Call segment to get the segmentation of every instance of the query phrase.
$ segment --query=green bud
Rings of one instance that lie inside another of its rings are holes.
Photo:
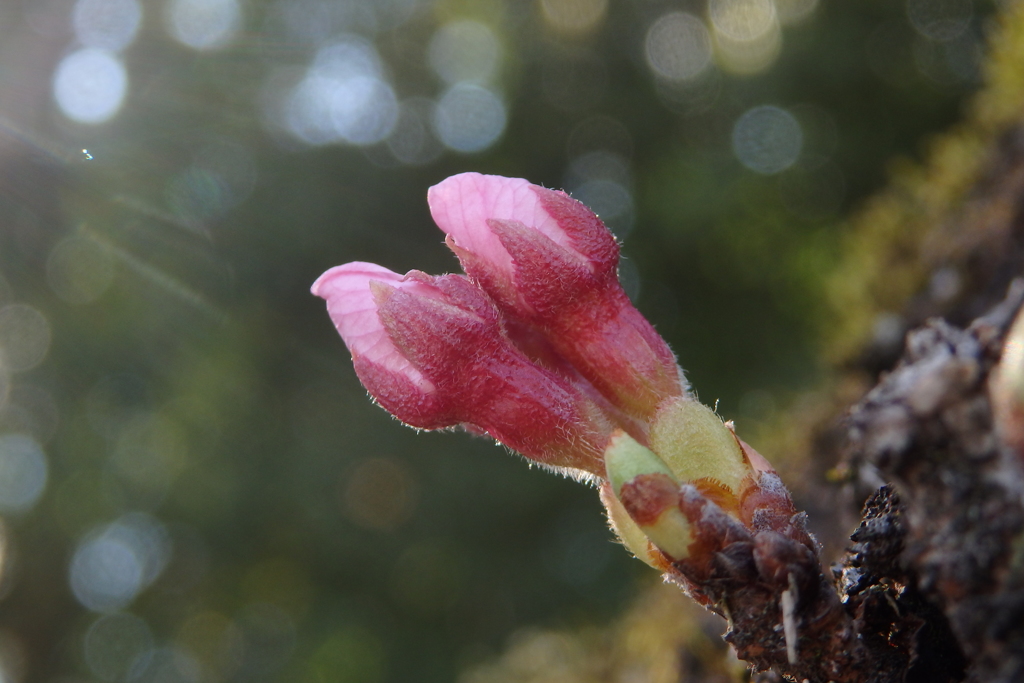
[[[678,482],[670,469],[654,452],[640,444],[620,429],[612,435],[605,453],[605,464],[613,501],[605,501],[612,522],[623,541],[636,556],[658,568],[642,539],[647,539],[670,558],[676,560],[686,559],[694,537],[690,525],[678,506]]]
[[[741,482],[752,472],[733,433],[712,410],[695,400],[679,397],[668,402],[659,409],[652,424],[650,437],[652,449],[666,463],[677,481],[691,482],[704,478],[713,479],[727,487],[735,494],[739,494]]]
[[[667,571],[667,566],[665,559],[656,552],[652,552],[650,541],[641,529],[629,516],[622,504],[612,491],[610,485],[606,484],[600,488],[600,498],[605,507],[611,528],[624,546],[636,557],[658,571]]]
[[[623,431],[617,430],[611,437],[604,455],[607,475],[614,491],[617,496],[623,485],[641,474],[664,474],[675,480],[672,470],[652,451],[639,443]]]

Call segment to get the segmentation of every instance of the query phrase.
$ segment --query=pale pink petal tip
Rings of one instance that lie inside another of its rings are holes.
[[[354,357],[360,357],[366,362],[380,367],[384,370],[403,375],[423,389],[433,389],[423,377],[395,347],[384,329],[377,312],[378,308],[370,287],[370,282],[381,282],[398,287],[403,286],[406,277],[375,264],[362,262],[353,262],[332,268],[323,274],[313,285],[312,292],[326,300],[329,314],[337,330]]]
[[[473,173],[463,173],[446,179],[428,190],[428,203],[434,220],[444,232],[452,237],[458,246],[487,261],[510,267],[510,258],[500,242],[487,225],[491,219],[517,221],[544,234],[563,246],[570,246],[566,234],[544,208],[536,191],[538,187],[523,179]]]
[[[338,291],[339,286],[344,289],[350,287],[362,277],[367,282],[369,279],[400,282],[403,276],[376,264],[365,262],[352,262],[331,268],[324,273],[313,283],[311,290],[313,294],[327,300]]]

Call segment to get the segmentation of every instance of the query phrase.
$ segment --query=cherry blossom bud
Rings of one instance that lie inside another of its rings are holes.
[[[706,577],[711,570],[716,554],[732,543],[749,541],[752,535],[733,515],[727,514],[708,492],[714,489],[698,483],[680,483],[662,459],[621,431],[612,434],[605,456],[609,487],[618,505],[609,506],[611,516],[617,515],[616,508],[620,506],[637,528],[671,563],[684,568],[690,579]],[[657,567],[659,556],[643,546],[643,542],[634,537],[622,537],[636,555]],[[631,532],[629,524],[623,526]]]
[[[668,401],[660,408],[650,431],[650,449],[620,431],[613,432],[604,455],[609,486],[601,495],[614,529],[635,555],[658,569],[662,553],[675,563],[684,562],[699,575],[707,569],[711,554],[733,541],[764,531],[784,536],[808,548],[814,545],[782,481],[764,458],[741,440],[707,407],[687,397]],[[659,552],[647,547],[648,540]]]
[[[601,455],[611,429],[602,411],[573,382],[531,361],[507,338],[493,303],[463,275],[432,277],[414,270],[403,277],[374,264],[351,263],[328,270],[313,286],[313,292],[327,300],[329,313],[352,354],[357,375],[374,398],[393,415],[414,427],[433,429],[462,425],[471,431],[485,433],[527,457],[549,466],[579,469],[600,476],[604,471]]]
[[[665,402],[657,413],[651,427],[651,447],[666,463],[677,479],[686,482],[703,482],[707,493],[726,511],[733,512],[737,510],[741,491],[754,470],[744,455],[735,435],[710,408],[691,398],[679,398]]]
[[[612,436],[605,454],[606,469],[611,490],[622,504],[629,517],[649,540],[668,557],[677,561],[688,557],[694,537],[692,526],[679,509],[679,483],[665,464],[652,452],[621,431],[616,431]],[[632,542],[631,550],[639,557],[646,558],[649,554],[646,548],[637,548],[635,540],[623,538],[627,542]]]
[[[535,186],[524,180],[467,173],[449,178],[429,190],[428,201],[435,221],[447,235],[447,243],[459,258],[466,273],[492,297],[506,315],[537,331],[587,380],[620,409],[639,419],[649,419],[664,399],[684,395],[687,389],[670,348],[628,299],[617,279],[619,248],[613,235],[589,209],[565,194]]]
[[[417,428],[434,429],[451,426],[456,422],[447,410],[433,383],[398,350],[384,328],[378,316],[378,306],[370,287],[370,282],[385,283],[406,288],[422,287],[416,279],[409,280],[377,264],[354,262],[328,270],[312,286],[312,293],[326,300],[329,313],[339,333],[351,351],[357,376],[380,405],[403,422]]]
[[[432,276],[414,270],[403,276],[371,263],[351,263],[328,270],[313,284],[312,292],[326,300],[331,318],[352,354],[356,373],[371,395],[389,412],[415,428],[436,429],[457,426],[488,435],[544,466],[587,472],[597,479],[612,526],[635,555],[657,568],[697,582],[711,578],[713,567],[728,567],[727,553],[761,536],[775,540],[762,546],[814,545],[775,469],[712,411],[693,399],[666,343],[630,303],[617,279],[619,249],[614,237],[588,208],[560,192],[550,191],[521,180],[467,173],[449,178],[429,191],[430,210],[467,274]]]
[[[606,481],[600,485],[599,491],[600,499],[606,510],[608,521],[612,531],[620,541],[634,556],[660,572],[668,571],[671,560],[653,544],[644,532],[631,517],[617,497],[611,485]]]

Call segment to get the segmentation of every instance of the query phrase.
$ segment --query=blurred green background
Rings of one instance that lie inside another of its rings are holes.
[[[824,318],[823,281],[837,259],[845,212],[884,182],[886,163],[957,119],[964,97],[977,88],[990,4],[970,0],[834,3],[792,0],[2,0],[0,9],[0,681],[300,681],[321,682],[448,681],[496,653],[523,626],[601,623],[616,613],[652,572],[611,542],[594,491],[536,470],[485,440],[457,433],[415,434],[372,405],[353,374],[347,352],[309,286],[324,269],[353,259],[436,273],[458,268],[426,212],[426,188],[449,175],[469,170],[520,177],[568,191],[595,209],[622,238],[626,289],[673,346],[701,398],[750,435],[818,374],[815,346]]]

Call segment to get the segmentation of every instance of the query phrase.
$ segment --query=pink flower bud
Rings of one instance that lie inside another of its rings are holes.
[[[353,262],[332,269],[323,274],[312,286],[312,293],[325,299],[333,322],[351,352],[356,373],[375,399],[389,412],[411,426],[426,429],[433,429],[452,426],[452,419],[446,413],[434,385],[396,348],[379,320],[376,303],[370,288],[370,281],[412,288],[420,283],[415,281],[403,282],[404,277],[373,263]]]
[[[639,419],[649,419],[661,401],[687,392],[675,358],[665,342],[629,301],[616,278],[619,252],[614,236],[588,208],[563,193],[545,189],[521,180],[467,173],[450,177],[430,190],[427,197],[434,220],[448,236],[447,243],[459,258],[466,273],[492,297],[506,315],[539,332],[573,367],[616,406]]]
[[[327,300],[329,313],[352,355],[357,374],[371,395],[389,412],[414,427],[433,429],[462,425],[469,430],[487,434],[532,459],[551,466],[581,469],[600,476],[604,473],[602,453],[611,430],[604,413],[571,380],[531,361],[507,336],[494,303],[463,275],[433,277],[413,270],[404,277],[374,264],[351,263],[328,270],[312,287],[313,293]]]

